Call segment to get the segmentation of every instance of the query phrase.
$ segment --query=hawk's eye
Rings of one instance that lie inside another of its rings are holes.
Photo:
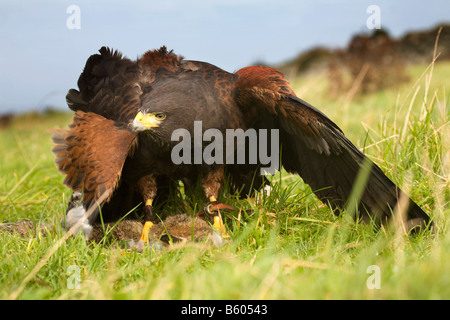
[[[155,116],[156,119],[160,120],[164,120],[166,118],[166,114],[164,113],[156,113]]]

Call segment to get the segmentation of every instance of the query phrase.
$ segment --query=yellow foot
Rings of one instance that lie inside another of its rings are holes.
[[[214,216],[213,221],[213,227],[222,234],[224,234],[226,230],[221,217],[220,213],[216,216]]]
[[[213,228],[219,232],[220,236],[224,239],[226,239],[230,237],[226,231],[226,229],[221,216],[220,212],[218,212],[218,213],[213,219]]]
[[[218,231],[222,238],[227,238],[230,236],[226,233],[226,229],[220,212],[220,209],[224,209],[233,210],[233,208],[227,205],[221,203],[217,203],[217,199],[213,196],[211,196],[210,198],[209,196],[210,203],[206,204],[204,210],[205,213],[211,217],[212,215],[213,221],[213,228]]]
[[[150,221],[146,221],[143,228],[141,238],[140,236],[140,240],[144,242],[145,244],[148,240],[148,235],[150,231],[154,224]]]

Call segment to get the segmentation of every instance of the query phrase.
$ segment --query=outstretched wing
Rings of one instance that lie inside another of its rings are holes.
[[[100,115],[89,112],[77,111],[68,130],[53,130],[52,140],[55,145],[52,150],[55,156],[55,163],[60,172],[66,175],[64,184],[73,190],[83,192],[83,200],[85,208],[89,208],[106,191],[111,195],[118,183],[127,156],[132,153],[135,144],[137,140],[135,135],[119,124]],[[109,201],[109,198],[104,200]]]
[[[289,172],[299,174],[321,200],[335,208],[344,209],[352,191],[358,173],[363,166],[369,165],[370,173],[358,206],[360,215],[368,215],[382,221],[390,217],[398,201],[404,194],[384,173],[348,140],[338,126],[320,111],[296,96],[281,73],[271,68],[258,66],[244,68],[238,71],[239,78],[236,84],[238,91],[237,102],[247,119],[267,128],[276,128],[280,130],[281,156],[283,166]],[[429,223],[429,217],[410,199],[407,220],[414,220],[414,224]]]
[[[59,170],[66,175],[64,184],[72,189],[83,193],[83,203],[86,210],[92,205],[97,205],[97,200],[107,190],[110,196],[101,203],[108,202],[119,181],[125,161],[137,139],[137,135],[128,130],[128,123],[135,117],[141,104],[140,98],[151,82],[151,70],[144,71],[136,62],[125,58],[119,53],[103,46],[98,53],[90,56],[78,81],[78,90],[70,89],[66,97],[68,105],[75,113],[73,121],[68,130],[54,130],[52,138],[55,145],[52,152],[56,155],[55,163]],[[95,220],[96,213],[91,216]]]
[[[68,130],[55,130],[52,138],[55,145],[52,152],[56,155],[55,163],[59,170],[66,175],[64,184],[76,191],[83,192],[83,201],[86,209],[95,204],[104,191],[108,191],[110,196],[101,203],[108,202],[119,181],[125,161],[132,152],[137,142],[137,135],[128,130],[129,123],[136,115],[141,105],[141,97],[152,89],[152,85],[159,69],[174,70],[180,66],[182,57],[176,55],[165,47],[147,52],[139,61],[133,61],[124,57],[118,52],[103,46],[98,53],[90,56],[78,81],[78,90],[70,89],[66,97],[69,108],[76,112],[73,121]]]

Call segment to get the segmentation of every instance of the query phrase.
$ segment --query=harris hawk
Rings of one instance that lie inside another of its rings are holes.
[[[173,148],[181,140],[173,141],[172,133],[179,128],[190,134],[195,134],[195,123],[201,122],[202,130],[215,129],[225,134],[225,130],[252,129],[276,130],[278,140],[274,152],[278,154],[282,165],[288,172],[300,175],[320,200],[338,212],[347,206],[359,172],[365,167],[367,179],[356,206],[361,218],[369,218],[381,223],[387,221],[402,198],[406,200],[406,220],[410,228],[428,226],[432,224],[427,214],[389,179],[382,171],[348,140],[339,127],[319,110],[296,96],[281,73],[271,67],[253,66],[230,73],[206,62],[186,60],[163,47],[149,51],[135,61],[122,56],[119,52],[103,47],[88,59],[78,81],[78,90],[70,89],[66,97],[69,108],[75,112],[72,123],[67,130],[54,130],[52,138],[54,143],[55,165],[65,176],[64,184],[74,190],[62,224],[67,228],[84,218],[81,227],[87,239],[100,212],[104,218],[117,219],[138,204],[143,202],[144,224],[141,240],[146,242],[148,233],[154,222],[153,203],[156,196],[183,181],[188,186],[200,179],[208,202],[204,210],[214,218],[214,227],[224,233],[224,228],[219,209],[228,207],[216,201],[224,181],[224,175],[229,174],[233,185],[247,193],[264,185],[266,181],[262,172],[257,169],[263,164],[259,160],[255,163],[188,162],[180,163],[173,160]],[[238,152],[251,152],[249,146]],[[84,217],[87,211],[93,212],[89,217]]]

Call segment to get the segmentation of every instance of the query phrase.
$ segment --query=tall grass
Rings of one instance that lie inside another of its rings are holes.
[[[432,67],[416,66],[409,69],[413,81],[399,88],[348,100],[347,94],[332,100],[327,97],[327,85],[325,76],[310,76],[292,81],[295,91],[303,98],[319,108],[339,125],[350,139],[374,161],[432,217],[437,226],[435,235],[426,232],[409,239],[396,225],[379,230],[370,224],[355,223],[347,214],[336,216],[312,194],[311,189],[298,177],[282,171],[271,178],[274,185],[272,193],[256,199],[239,199],[225,190],[220,200],[235,207],[237,211],[225,217],[232,241],[219,248],[198,244],[176,246],[166,251],[157,251],[147,248],[140,254],[104,244],[87,244],[80,235],[58,242],[65,236],[56,228],[47,236],[40,234],[27,238],[0,232],[0,298],[7,299],[423,299],[450,299],[450,237],[448,233],[449,170],[448,81],[450,63],[436,63]],[[0,154],[0,222],[8,222],[29,219],[37,222],[58,224],[63,216],[70,191],[62,186],[63,177],[54,168],[49,129],[66,126],[70,121],[70,114],[28,115],[16,118],[11,127],[0,131]],[[163,213],[173,210],[196,212],[195,201],[170,199],[179,207],[169,206]]]

